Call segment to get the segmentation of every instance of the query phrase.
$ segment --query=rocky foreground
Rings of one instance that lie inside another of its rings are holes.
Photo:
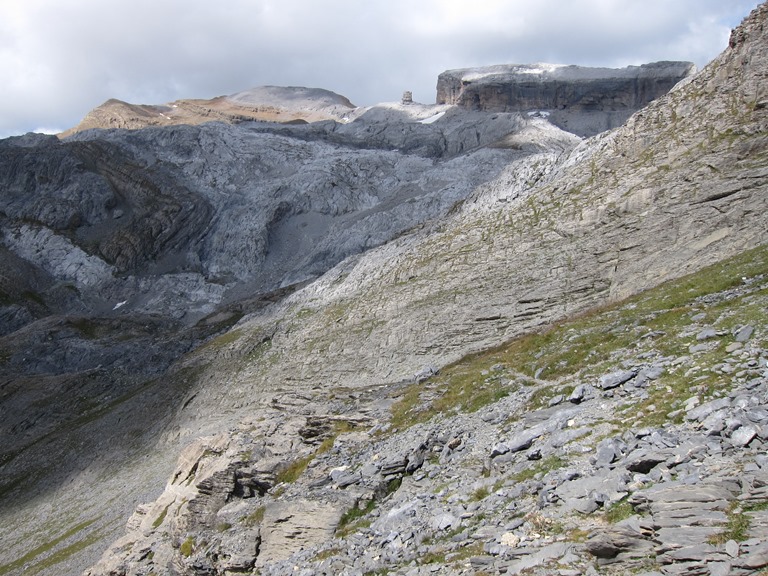
[[[278,395],[230,432],[201,440],[186,449],[162,496],[151,505],[140,507],[129,523],[129,531],[89,574],[214,574],[257,573],[262,575],[465,574],[615,574],[746,575],[768,566],[768,301],[768,250],[763,248],[599,312],[591,313],[451,366],[438,373],[394,389],[340,390]]]

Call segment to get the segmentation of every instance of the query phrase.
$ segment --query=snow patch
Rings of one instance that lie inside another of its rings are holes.
[[[424,124],[431,124],[435,122],[445,115],[445,111],[442,111],[428,118],[419,121],[419,123]]]

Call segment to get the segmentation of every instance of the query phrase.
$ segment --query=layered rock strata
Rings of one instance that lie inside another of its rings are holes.
[[[454,104],[468,109],[495,112],[527,112],[544,115],[560,127],[587,137],[623,124],[631,114],[669,91],[674,85],[695,72],[695,66],[687,62],[658,62],[616,69],[544,64],[520,65],[502,65],[444,71],[438,77],[436,103],[441,104]]]

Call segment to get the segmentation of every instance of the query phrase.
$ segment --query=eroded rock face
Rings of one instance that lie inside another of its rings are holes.
[[[471,110],[480,110],[492,112],[527,112],[543,114],[560,127],[583,136],[589,136],[620,125],[633,113],[670,90],[679,81],[695,72],[695,66],[687,62],[658,62],[619,69],[598,68],[545,64],[519,65],[507,65],[451,70],[441,73],[438,78],[436,100],[438,104],[455,104]]]

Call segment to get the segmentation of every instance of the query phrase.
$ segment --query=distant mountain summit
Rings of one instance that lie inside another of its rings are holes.
[[[325,120],[341,120],[356,108],[347,98],[328,90],[318,88],[262,86],[229,95],[206,99],[183,99],[160,105],[133,104],[115,99],[110,99],[88,113],[77,126],[62,133],[62,137],[93,128],[106,129],[110,128],[135,129],[153,126],[196,125],[212,121],[235,123],[246,121],[294,122],[311,122]]]
[[[695,72],[695,66],[689,62],[658,62],[616,69],[557,64],[508,64],[444,71],[437,79],[436,105],[453,105],[474,111],[539,114],[563,130],[585,137],[620,126],[636,111],[667,92],[677,83]],[[215,121],[233,124],[246,121],[286,123],[307,123],[329,120],[346,122],[370,109],[357,107],[344,96],[322,88],[263,86],[211,99],[183,99],[161,105],[131,104],[113,98],[94,109],[75,127],[62,133],[62,137],[93,128],[137,129],[151,126],[194,125]]]

